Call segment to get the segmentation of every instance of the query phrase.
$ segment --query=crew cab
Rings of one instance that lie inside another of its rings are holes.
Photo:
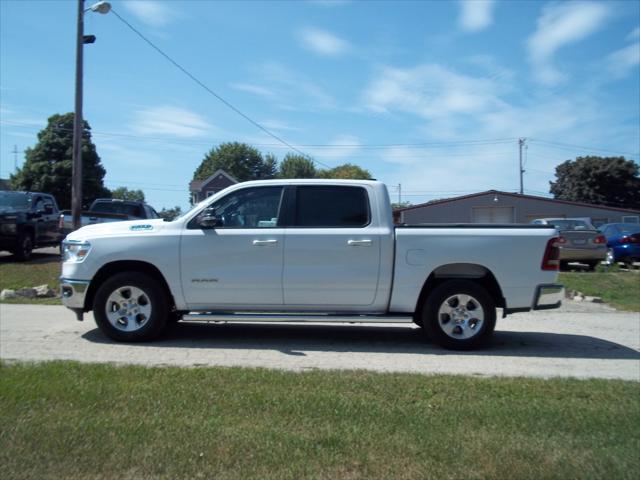
[[[70,234],[65,240],[61,282],[62,301],[82,319],[83,313],[92,310],[98,327],[110,338],[121,341],[149,340],[161,334],[169,322],[178,320],[355,322],[416,322],[433,341],[447,348],[467,349],[479,346],[493,333],[497,307],[506,315],[515,312],[559,307],[564,288],[556,282],[559,262],[555,228],[544,225],[457,225],[451,224],[394,226],[388,192],[384,184],[372,180],[256,180],[233,185],[202,202],[174,221],[145,220],[87,226]]]
[[[11,251],[18,260],[25,261],[30,259],[34,248],[53,246],[59,246],[63,236],[59,229],[57,220],[59,213],[58,206],[54,197],[46,193],[18,191],[0,191],[0,250]]]

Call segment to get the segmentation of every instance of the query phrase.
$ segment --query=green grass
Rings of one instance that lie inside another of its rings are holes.
[[[59,290],[59,278],[61,270],[60,261],[60,257],[54,255],[34,254],[34,258],[28,262],[14,262],[11,257],[2,257],[0,264],[0,290],[5,289],[11,289],[16,290],[22,288],[29,288],[45,284],[57,291]],[[29,299],[27,298],[16,298],[3,301],[3,303],[20,303],[43,304],[60,304],[60,300],[56,298]]]
[[[603,301],[621,310],[633,311],[640,312],[640,274],[632,272],[625,272],[603,273],[598,272],[592,273],[587,272],[583,273],[561,273],[559,278],[560,282],[564,284],[567,289],[579,291],[590,296],[597,296],[602,297]]]
[[[259,369],[122,367],[57,362],[41,364],[5,364],[0,367],[0,475],[2,479],[193,478],[240,479],[356,478],[581,479],[600,478],[635,479],[640,467],[640,392],[638,383],[617,381],[499,379],[348,372],[317,372],[295,373]]]

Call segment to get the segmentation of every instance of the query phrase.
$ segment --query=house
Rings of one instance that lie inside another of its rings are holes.
[[[12,190],[10,182],[8,179],[1,179],[0,177],[0,190]]]
[[[235,178],[220,168],[205,180],[194,180],[190,182],[189,187],[192,204],[196,204],[214,194],[238,182]]]
[[[493,190],[440,200],[395,210],[394,215],[399,223],[415,224],[422,223],[528,223],[537,218],[589,217],[596,226],[611,222],[640,223],[640,210],[635,210],[589,204]]]

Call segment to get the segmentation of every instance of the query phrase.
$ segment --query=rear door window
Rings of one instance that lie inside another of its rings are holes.
[[[363,187],[339,186],[301,186],[297,188],[294,226],[301,227],[332,227],[353,228],[364,227],[370,223],[370,211],[367,192]]]

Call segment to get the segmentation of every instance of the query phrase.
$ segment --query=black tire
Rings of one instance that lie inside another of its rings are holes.
[[[599,262],[590,262],[586,264],[587,266],[587,270],[590,271],[594,271],[599,264],[601,263]]]
[[[117,341],[132,342],[152,340],[162,334],[168,322],[169,306],[165,292],[159,282],[154,278],[146,274],[138,272],[124,272],[113,276],[104,282],[98,289],[95,296],[93,306],[93,312],[97,325],[104,334]]]
[[[560,261],[560,271],[568,271],[569,269],[569,262],[567,261]]]
[[[467,350],[479,347],[490,337],[495,328],[496,318],[496,310],[495,303],[487,291],[477,283],[467,280],[449,280],[435,288],[427,297],[423,309],[422,321],[426,336],[437,344],[445,348],[455,350]],[[465,305],[460,305],[458,300],[469,298]],[[450,310],[451,314],[442,312],[441,310]],[[458,321],[453,316],[459,316]]]
[[[18,237],[16,248],[12,251],[17,260],[22,261],[26,261],[30,260],[32,256],[33,246],[33,235],[28,232],[22,232]]]

